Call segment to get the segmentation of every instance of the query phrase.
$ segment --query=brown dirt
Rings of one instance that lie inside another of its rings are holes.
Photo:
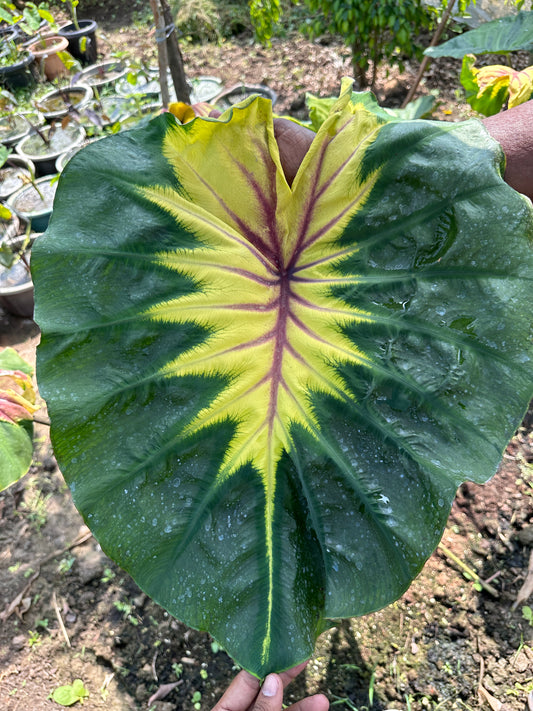
[[[0,624],[0,708],[9,711],[41,711],[61,708],[47,696],[57,687],[80,677],[91,695],[84,702],[85,710],[208,711],[236,673],[232,662],[223,651],[215,650],[208,635],[189,630],[151,602],[122,571],[107,559],[85,529],[55,463],[46,426],[37,426],[35,464],[23,480],[0,495],[0,609],[5,619]],[[332,703],[356,711],[478,710],[524,711],[533,689],[533,628],[513,604],[526,577],[533,540],[533,430],[528,416],[508,447],[497,475],[484,487],[465,483],[458,492],[442,541],[447,550],[438,549],[407,593],[393,605],[366,618],[349,620],[322,635],[307,671],[290,688],[287,701],[318,690],[326,692]],[[183,48],[189,76],[218,75],[228,86],[239,82],[266,83],[279,94],[278,112],[300,111],[304,91],[323,94],[337,93],[341,76],[351,73],[343,48],[337,44],[322,45],[298,38],[278,42],[269,50],[247,43]],[[451,120],[469,115],[469,109],[455,100],[458,68],[453,62],[434,66],[421,91],[437,93],[443,103],[435,117]],[[33,322],[0,313],[0,347],[11,345],[33,362],[39,333]],[[153,40],[133,27],[105,31],[111,45],[100,43],[104,54],[124,46],[151,62]],[[417,68],[413,65],[404,72],[379,73],[378,95],[388,105],[398,105]],[[494,588],[495,596],[468,581],[448,550]],[[162,684],[179,683],[164,699],[147,702]]]

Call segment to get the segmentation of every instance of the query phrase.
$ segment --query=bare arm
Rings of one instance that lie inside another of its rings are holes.
[[[502,145],[506,158],[506,168],[504,178],[509,185],[518,191],[526,195],[533,200],[533,99],[523,104],[483,120],[484,125],[492,137]]]

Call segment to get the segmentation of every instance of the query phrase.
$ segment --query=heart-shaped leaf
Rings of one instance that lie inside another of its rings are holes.
[[[157,601],[189,625],[208,631],[246,668],[259,676],[291,666],[311,655],[317,634],[337,618],[361,615],[390,603],[406,589],[440,539],[457,485],[465,479],[483,482],[495,472],[506,444],[527,408],[533,386],[530,341],[533,262],[531,204],[501,180],[502,152],[476,120],[460,124],[389,120],[352,99],[347,85],[317,133],[291,187],[283,176],[269,102],[255,97],[216,118],[199,118],[181,126],[168,114],[142,128],[98,141],[76,154],[61,177],[50,227],[34,248],[32,259],[37,318],[43,333],[38,355],[38,385],[49,406],[55,454],[80,511],[103,547]]]
[[[531,50],[533,46],[533,11],[521,11],[516,14],[512,14],[499,19],[484,23],[477,28],[463,33],[435,47],[428,47],[423,53],[431,57],[440,57],[444,56],[457,58],[461,58],[467,54],[507,53],[512,51],[523,50]]]

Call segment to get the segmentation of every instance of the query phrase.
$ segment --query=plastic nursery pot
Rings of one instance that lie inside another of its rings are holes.
[[[155,99],[159,98],[161,90],[158,73],[148,70],[144,71],[132,72],[131,77],[126,76],[116,82],[116,92],[121,96],[130,96],[138,94],[142,94],[146,99],[150,98]]]
[[[111,61],[103,62],[89,66],[80,73],[79,77],[79,81],[99,90],[113,85],[119,80],[126,76],[128,70],[126,66],[117,60]]]
[[[68,41],[65,37],[61,37],[56,35],[48,35],[33,41],[28,44],[28,50],[33,54],[35,58],[43,67],[46,78],[50,81],[56,78],[68,74],[67,69],[58,53],[66,51],[68,46]]]
[[[37,112],[23,112],[21,113],[8,115],[0,118],[0,142],[6,146],[11,147],[21,141],[24,137],[30,133],[32,125],[39,127],[44,124],[44,118]]]
[[[83,146],[79,145],[72,148],[67,152],[62,154],[56,159],[55,164],[55,168],[57,173],[61,173],[64,169],[67,164],[70,160]]]
[[[277,100],[277,94],[271,89],[264,85],[255,85],[237,84],[230,88],[221,92],[210,102],[214,104],[219,108],[224,109],[228,108],[252,95],[258,95],[270,99],[274,105]]]
[[[0,66],[0,84],[10,89],[16,89],[26,87],[33,87],[36,83],[36,73],[34,68],[35,58],[31,52],[19,52],[19,61],[13,64],[5,66]]]
[[[0,244],[6,243],[12,244],[20,231],[20,221],[17,215],[13,211],[11,216],[8,220],[0,219]]]
[[[223,83],[219,78],[211,76],[201,76],[196,78],[191,79],[189,83],[191,88],[190,103],[193,104],[203,102],[210,102],[222,92],[223,88]]]
[[[30,223],[31,230],[35,232],[44,232],[47,228],[50,217],[52,213],[54,199],[57,186],[56,175],[47,175],[36,180],[34,184],[25,185],[10,196],[6,202],[9,208],[24,220]]]
[[[30,272],[28,268],[30,257],[30,250],[29,248],[24,251],[24,258],[19,259],[9,268],[0,265],[0,306],[7,312],[20,317],[33,318],[34,300],[33,285]],[[23,246],[24,236],[20,236],[11,242],[14,251]]]
[[[120,119],[121,130],[129,130],[133,128],[141,126],[148,122],[157,115],[159,115],[162,108],[160,103],[155,102],[142,105],[140,108],[133,109],[130,113]]]
[[[79,29],[78,31],[73,23],[69,23],[61,27],[58,31],[59,35],[66,38],[68,42],[68,51],[85,66],[96,62],[97,58],[97,46],[96,35],[97,23],[93,20],[78,20]]]
[[[52,121],[63,117],[67,115],[72,108],[79,111],[89,104],[93,95],[92,89],[88,86],[83,84],[52,90],[39,99],[35,100],[34,104],[47,121]]]
[[[21,187],[31,181],[31,176],[35,174],[35,167],[32,162],[18,155],[11,155],[0,169],[0,200],[4,201],[12,194]]]
[[[40,176],[52,174],[55,170],[55,162],[59,155],[66,152],[74,146],[81,145],[85,139],[86,134],[84,129],[76,124],[71,123],[64,128],[47,126],[43,127],[40,132],[46,140],[37,133],[31,133],[20,141],[16,146],[16,153],[32,161],[35,165],[36,175]]]
[[[86,109],[77,120],[79,124],[86,130],[87,136],[96,137],[103,134],[106,129],[127,118],[131,112],[131,105],[126,97],[122,97],[111,95],[97,99],[93,99]]]

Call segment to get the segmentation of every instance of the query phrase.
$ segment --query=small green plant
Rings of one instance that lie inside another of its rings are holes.
[[[62,576],[70,571],[76,559],[75,556],[67,556],[69,557],[62,558],[59,563],[57,570]]]
[[[21,516],[21,511],[33,528],[38,531],[46,524],[48,516],[47,507],[51,494],[45,494],[35,487],[31,487],[26,490],[24,501],[20,504],[20,511],[16,513]]]
[[[75,679],[71,685],[66,685],[56,688],[48,697],[57,703],[63,706],[70,706],[78,702],[82,705],[84,700],[89,697],[89,692],[85,687],[83,681],[80,679]]]
[[[200,711],[201,707],[201,703],[202,695],[200,691],[194,691],[194,692],[191,699],[193,706],[196,711]]]
[[[28,642],[29,647],[32,648],[41,644],[42,640],[39,632],[35,631],[29,630],[28,635],[29,635]]]
[[[528,621],[529,625],[533,628],[533,609],[529,606],[526,605],[521,608],[523,618]]]
[[[136,626],[139,624],[139,620],[133,613],[134,609],[134,605],[126,600],[127,601],[119,601],[114,601],[114,607],[121,612],[124,618],[133,625]]]
[[[180,679],[183,673],[183,664],[179,663],[173,663],[172,665],[172,669],[177,679]]]
[[[105,569],[104,567],[103,575],[101,579],[102,583],[106,584],[112,581],[116,576],[116,575],[112,569],[108,567],[106,567]]]

